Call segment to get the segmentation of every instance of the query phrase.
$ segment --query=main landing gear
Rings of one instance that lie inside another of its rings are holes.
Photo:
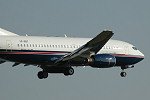
[[[46,71],[42,71],[38,72],[37,76],[38,76],[39,79],[43,79],[48,78],[48,73],[64,73],[65,76],[73,75],[74,73],[74,69],[71,67],[67,67],[69,68],[63,68],[59,69],[61,68],[56,69],[58,68],[54,69],[50,69],[47,73],[47,69]]]
[[[65,77],[66,76],[75,74],[74,73],[74,69],[70,67],[71,68],[67,68],[64,72]]]
[[[48,77],[48,72],[42,71],[40,71],[40,73],[39,71],[37,75],[39,79],[44,79]]]

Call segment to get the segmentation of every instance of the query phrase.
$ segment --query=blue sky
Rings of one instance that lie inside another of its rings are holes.
[[[39,99],[50,100],[48,99],[57,100],[59,99],[64,100],[89,100],[93,99],[112,100],[116,100],[120,99],[125,100],[132,100],[150,99],[150,90],[149,83],[150,85],[149,70],[150,70],[149,63],[150,56],[149,52],[150,50],[149,46],[150,28],[150,14],[149,12],[150,8],[149,3],[150,5],[150,0],[109,0],[0,0],[0,27],[8,30],[17,34],[22,35],[29,34],[27,35],[50,36],[64,36],[65,33],[70,37],[94,37],[98,34],[105,29],[112,30],[115,34],[112,39],[115,39],[125,41],[130,43],[136,46],[140,51],[144,53],[146,58],[141,62],[136,65],[135,64],[135,68],[126,70],[127,74],[127,78],[121,78],[119,74],[120,74],[121,70],[120,68],[100,69],[95,69],[90,67],[84,68],[79,67],[75,69],[75,74],[72,76],[66,77],[61,74],[50,74],[48,79],[43,80],[39,80],[36,75],[41,69],[34,66],[29,66],[25,67],[22,65],[13,68],[11,67],[13,63],[5,63],[0,65],[0,99],[3,100],[32,100],[41,100]]]

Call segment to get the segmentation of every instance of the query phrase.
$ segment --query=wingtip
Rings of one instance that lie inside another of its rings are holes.
[[[112,30],[105,29],[102,31],[110,31]]]
[[[107,32],[112,32],[113,34],[113,31],[111,30],[105,29],[102,31]]]
[[[108,32],[112,34],[113,36],[114,34],[112,30],[104,29],[103,32]]]

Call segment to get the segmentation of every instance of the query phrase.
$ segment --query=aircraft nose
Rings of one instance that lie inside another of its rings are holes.
[[[139,53],[141,60],[139,61],[142,61],[145,57],[143,53],[139,51]]]
[[[140,52],[139,53],[139,54],[133,62],[135,64],[143,60],[144,60],[144,54]]]
[[[142,56],[144,59],[144,55],[141,51],[140,54],[139,52],[140,56]]]

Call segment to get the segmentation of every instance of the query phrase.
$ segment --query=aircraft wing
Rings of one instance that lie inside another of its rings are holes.
[[[108,41],[113,35],[114,33],[111,31],[103,31],[94,38],[88,42],[84,45],[72,52],[68,54],[64,55],[64,56],[57,60],[56,60],[55,64],[56,63],[67,61],[74,60],[81,58],[87,58],[91,56],[92,55],[96,54]]]

